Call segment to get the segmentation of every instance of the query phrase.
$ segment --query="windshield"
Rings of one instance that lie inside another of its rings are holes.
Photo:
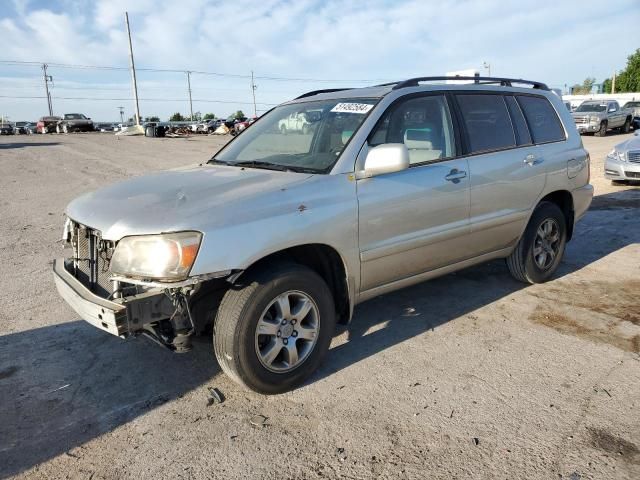
[[[623,108],[629,108],[640,107],[640,102],[627,102],[624,106]]]
[[[285,105],[275,108],[246,130],[212,159],[209,163],[221,163],[233,165],[288,170],[315,173],[327,173],[334,165],[347,143],[360,126],[377,101],[376,99],[334,99]]]
[[[71,120],[79,119],[83,119],[87,118],[83,115],[81,114],[65,114],[64,117],[66,119],[73,119]]]
[[[576,112],[602,112],[606,111],[606,104],[588,103],[582,103],[576,110]]]

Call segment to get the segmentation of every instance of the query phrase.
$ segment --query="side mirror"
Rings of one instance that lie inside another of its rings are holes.
[[[384,174],[402,171],[408,169],[410,164],[409,159],[409,153],[407,147],[402,143],[392,143],[388,144],[382,144],[370,149],[365,160],[364,169],[359,178],[367,178],[379,175]]]

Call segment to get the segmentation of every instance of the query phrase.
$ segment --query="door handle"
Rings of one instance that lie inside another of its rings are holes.
[[[445,180],[450,181],[456,184],[460,182],[460,180],[466,177],[467,173],[454,168],[454,169],[451,170],[449,174],[445,176]]]
[[[536,165],[542,163],[544,159],[538,158],[532,154],[530,154],[525,157],[524,162],[530,166]]]

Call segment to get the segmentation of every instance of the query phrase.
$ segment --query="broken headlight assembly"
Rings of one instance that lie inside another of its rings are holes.
[[[129,236],[121,239],[118,243],[111,260],[110,269],[113,274],[140,279],[149,279],[165,281],[178,281],[186,279],[195,261],[202,238],[202,233],[193,231],[180,232],[152,235]]]

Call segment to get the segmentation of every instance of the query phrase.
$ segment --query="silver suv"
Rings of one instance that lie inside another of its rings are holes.
[[[98,328],[121,337],[143,335],[176,352],[189,351],[191,336],[212,330],[216,357],[223,370],[236,381],[260,393],[280,393],[299,385],[318,367],[330,344],[336,323],[349,323],[355,305],[376,296],[492,259],[505,258],[509,271],[518,281],[536,283],[550,279],[558,266],[578,220],[590,206],[593,190],[589,182],[589,157],[562,101],[542,83],[489,77],[454,78],[470,84],[443,84],[444,77],[422,77],[374,87],[310,92],[271,110],[203,165],[136,177],[78,198],[67,207],[64,234],[69,250],[68,258],[54,261],[54,277],[60,294],[80,316]],[[282,120],[301,114],[309,121],[304,133],[291,134],[281,131]]]

